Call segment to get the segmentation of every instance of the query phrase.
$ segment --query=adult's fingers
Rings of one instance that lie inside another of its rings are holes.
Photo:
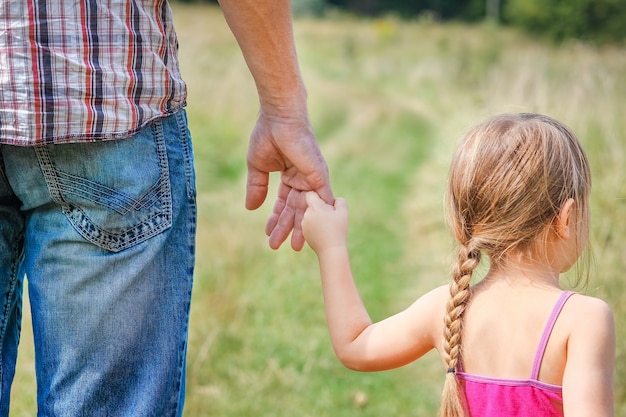
[[[291,245],[292,249],[296,251],[300,251],[304,247],[305,241],[304,235],[302,229],[302,222],[305,212],[307,209],[306,196],[306,192],[298,192],[296,200],[296,209],[294,215],[294,221],[291,241]]]
[[[276,200],[273,209],[272,213],[268,219],[266,223],[265,230],[266,235],[269,236],[271,235],[278,222],[281,215],[285,207],[290,190],[290,187],[289,187],[283,183],[279,183],[278,192]]]
[[[260,207],[267,197],[269,180],[269,173],[261,171],[250,165],[248,166],[246,189],[246,196],[245,205],[247,210],[254,210]]]
[[[290,189],[286,186],[281,185],[283,191],[289,189],[283,209],[279,215],[275,225],[271,231],[269,237],[269,244],[271,248],[278,249],[287,238],[294,228],[295,215],[297,208],[297,200],[298,196],[301,192],[294,189]]]

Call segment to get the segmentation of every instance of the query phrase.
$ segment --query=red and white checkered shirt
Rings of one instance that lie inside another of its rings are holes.
[[[29,146],[46,143],[83,142],[128,137],[156,118],[174,113],[185,105],[186,88],[179,71],[177,54],[178,44],[172,21],[172,12],[166,0],[0,0],[0,144]]]

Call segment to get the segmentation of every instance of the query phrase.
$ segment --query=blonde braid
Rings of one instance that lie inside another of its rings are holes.
[[[470,285],[473,272],[480,262],[481,253],[475,241],[471,240],[465,245],[461,245],[459,249],[458,261],[453,271],[453,279],[450,284],[450,298],[446,306],[446,314],[444,318],[444,329],[443,352],[448,368],[442,396],[441,407],[439,413],[440,417],[461,417],[465,415],[464,408],[456,378],[456,373],[461,357],[461,344],[463,316],[470,299]]]

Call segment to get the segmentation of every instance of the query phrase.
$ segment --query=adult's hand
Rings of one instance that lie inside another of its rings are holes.
[[[248,174],[246,205],[247,209],[255,209],[262,205],[267,195],[270,172],[279,171],[281,176],[277,199],[266,227],[266,233],[270,236],[269,243],[272,248],[278,248],[293,230],[291,243],[293,250],[299,250],[305,245],[300,223],[307,205],[303,192],[314,190],[327,202],[332,204],[334,200],[329,182],[327,165],[318,147],[308,117],[306,101],[307,97],[299,69],[292,27],[290,0],[219,0],[227,22],[237,41],[256,84],[260,105],[260,115],[251,136],[247,160]]]
[[[269,246],[277,250],[292,232],[291,245],[294,250],[301,250],[305,242],[301,228],[301,221],[306,209],[305,193],[312,190],[317,192],[323,200],[332,204],[334,199],[329,180],[327,164],[319,149],[312,129],[305,114],[301,117],[287,117],[268,114],[262,110],[251,136],[247,159],[248,173],[246,195],[246,207],[252,210],[261,206],[265,200],[268,192],[269,172],[280,171],[280,181],[277,198],[265,230],[269,238]]]

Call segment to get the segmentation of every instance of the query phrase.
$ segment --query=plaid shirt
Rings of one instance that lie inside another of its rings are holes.
[[[172,22],[172,15],[167,0],[0,0],[0,143],[26,146],[47,143],[84,142],[128,137],[156,118],[174,113],[185,105],[186,89],[179,72],[177,55],[178,45]]]

